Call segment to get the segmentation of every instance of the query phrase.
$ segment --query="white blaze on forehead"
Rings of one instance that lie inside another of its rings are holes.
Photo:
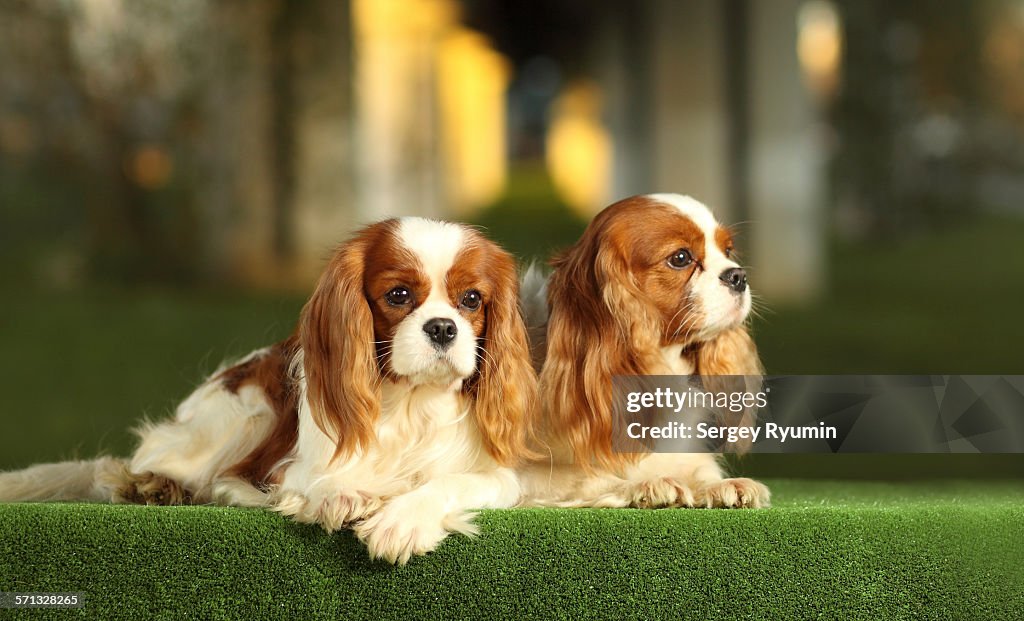
[[[703,231],[705,241],[703,269],[696,272],[691,283],[691,292],[704,317],[702,333],[715,334],[719,330],[733,326],[745,319],[750,309],[750,289],[746,288],[739,298],[721,281],[720,276],[728,269],[739,267],[735,261],[726,256],[716,241],[716,231],[720,227],[709,207],[690,197],[677,194],[650,194],[646,198],[675,208]]]
[[[398,241],[418,258],[420,268],[430,280],[430,292],[417,308],[400,321],[392,340],[391,371],[408,378],[414,385],[431,384],[451,387],[468,377],[475,371],[477,359],[476,341],[471,324],[462,316],[448,298],[445,280],[459,253],[469,241],[466,229],[459,225],[426,219],[410,217],[400,219],[397,231]],[[456,337],[445,350],[438,350],[424,329],[428,321],[439,318],[452,320],[456,329]]]
[[[400,218],[397,234],[403,245],[419,258],[422,268],[431,280],[431,291],[428,299],[447,300],[445,278],[465,242],[465,231],[460,225],[415,217]]]
[[[699,227],[704,235],[705,243],[705,264],[711,269],[725,263],[728,268],[738,265],[726,257],[716,240],[716,232],[719,227],[718,223],[710,209],[702,203],[691,197],[677,194],[666,193],[646,195],[650,199],[674,207],[681,213]]]
[[[650,199],[674,207],[696,224],[702,231],[707,239],[713,241],[715,232],[719,225],[710,209],[704,204],[689,196],[669,193],[646,195]]]

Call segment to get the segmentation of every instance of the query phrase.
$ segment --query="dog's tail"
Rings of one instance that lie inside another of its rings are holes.
[[[522,274],[520,280],[520,302],[529,337],[532,362],[536,370],[540,370],[546,354],[546,339],[548,316],[547,293],[547,287],[549,275],[542,267],[532,262]]]
[[[524,318],[528,326],[545,326],[548,319],[547,288],[549,276],[548,270],[535,262],[531,262],[520,276],[520,299]]]
[[[128,470],[124,460],[107,457],[101,457],[93,460],[65,462],[35,465],[26,469],[0,473],[0,502],[77,500],[82,501],[111,501],[115,493],[123,484],[126,479]]]

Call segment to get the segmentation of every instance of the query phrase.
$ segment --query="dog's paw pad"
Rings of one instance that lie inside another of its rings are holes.
[[[346,490],[334,496],[324,500],[315,521],[321,525],[327,532],[332,532],[359,520],[367,518],[379,509],[383,503],[380,497],[359,491]]]
[[[419,519],[415,516],[402,516],[391,513],[383,512],[355,525],[354,529],[357,535],[366,545],[371,558],[380,559],[393,564],[404,565],[414,556],[423,555],[434,550],[444,540],[448,533],[441,523]]]
[[[696,499],[698,505],[710,508],[761,508],[770,506],[770,490],[760,482],[747,478],[730,478],[706,485],[701,490]]]
[[[694,505],[694,496],[690,488],[681,482],[671,477],[663,477],[639,482],[633,491],[630,506],[636,508],[690,507]]]

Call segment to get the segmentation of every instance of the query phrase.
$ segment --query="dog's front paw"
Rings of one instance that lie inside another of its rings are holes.
[[[328,532],[333,532],[347,525],[366,518],[372,515],[379,510],[383,503],[380,497],[360,491],[346,490],[325,499],[322,504],[317,522]]]
[[[176,505],[191,504],[192,495],[176,480],[149,471],[138,473],[126,473],[120,485],[113,491],[112,502],[119,503],[171,506]]]
[[[369,518],[356,524],[353,528],[358,538],[365,543],[371,558],[384,560],[390,563],[401,565],[406,564],[412,556],[424,555],[436,549],[451,530],[469,535],[476,534],[477,530],[470,521],[471,515],[445,515],[442,507],[429,502],[405,502],[401,499],[397,499]]]
[[[359,490],[340,490],[317,498],[309,498],[296,492],[286,491],[276,494],[273,500],[273,509],[302,523],[319,524],[326,532],[334,532],[349,524],[369,517],[383,505],[380,497]]]
[[[629,507],[637,508],[693,507],[695,500],[694,495],[691,489],[683,483],[671,477],[662,477],[647,480],[634,484],[631,491]]]
[[[770,490],[760,482],[747,478],[730,478],[707,484],[701,487],[695,499],[697,505],[709,508],[761,508],[770,506]]]

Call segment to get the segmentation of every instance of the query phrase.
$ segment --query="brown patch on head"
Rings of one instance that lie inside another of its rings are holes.
[[[715,232],[715,242],[719,249],[729,258],[733,258],[734,248],[734,243],[732,233],[727,227],[719,226]]]
[[[496,278],[495,269],[500,270],[502,259],[496,251],[504,253],[494,244],[473,231],[467,231],[466,242],[455,258],[445,277],[446,296],[449,302],[473,328],[474,335],[480,337],[485,329],[488,306],[495,297],[496,287],[500,285]],[[479,292],[481,301],[478,308],[473,309],[463,305],[464,297],[472,291]],[[514,274],[515,268],[513,262],[511,268]]]
[[[365,274],[364,293],[371,310],[378,367],[383,375],[393,377],[390,367],[391,349],[390,344],[401,322],[427,299],[431,290],[431,279],[423,270],[419,259],[402,244],[394,232],[397,228],[397,220],[389,235],[383,235],[368,246],[364,261]],[[396,287],[408,289],[412,300],[407,304],[397,306],[388,302],[385,296]]]
[[[616,298],[632,297],[642,306],[632,309],[641,314],[650,313],[650,328],[658,332],[658,346],[667,344],[685,333],[690,280],[703,265],[707,250],[705,235],[699,226],[672,206],[639,195],[616,203],[597,215],[578,243],[551,263],[557,270],[568,269],[576,275],[587,274],[585,285],[597,302],[606,302],[609,295],[608,287],[624,288]],[[690,264],[680,269],[670,267],[668,259],[678,251],[685,251],[693,259]]]
[[[244,386],[252,386],[261,390],[276,415],[274,427],[258,446],[241,461],[230,468],[225,474],[238,477],[261,489],[280,482],[280,473],[273,470],[293,449],[297,439],[298,429],[298,392],[295,378],[290,374],[291,363],[298,350],[298,340],[296,335],[274,345],[266,352],[223,371],[218,377],[225,389],[235,394]]]

